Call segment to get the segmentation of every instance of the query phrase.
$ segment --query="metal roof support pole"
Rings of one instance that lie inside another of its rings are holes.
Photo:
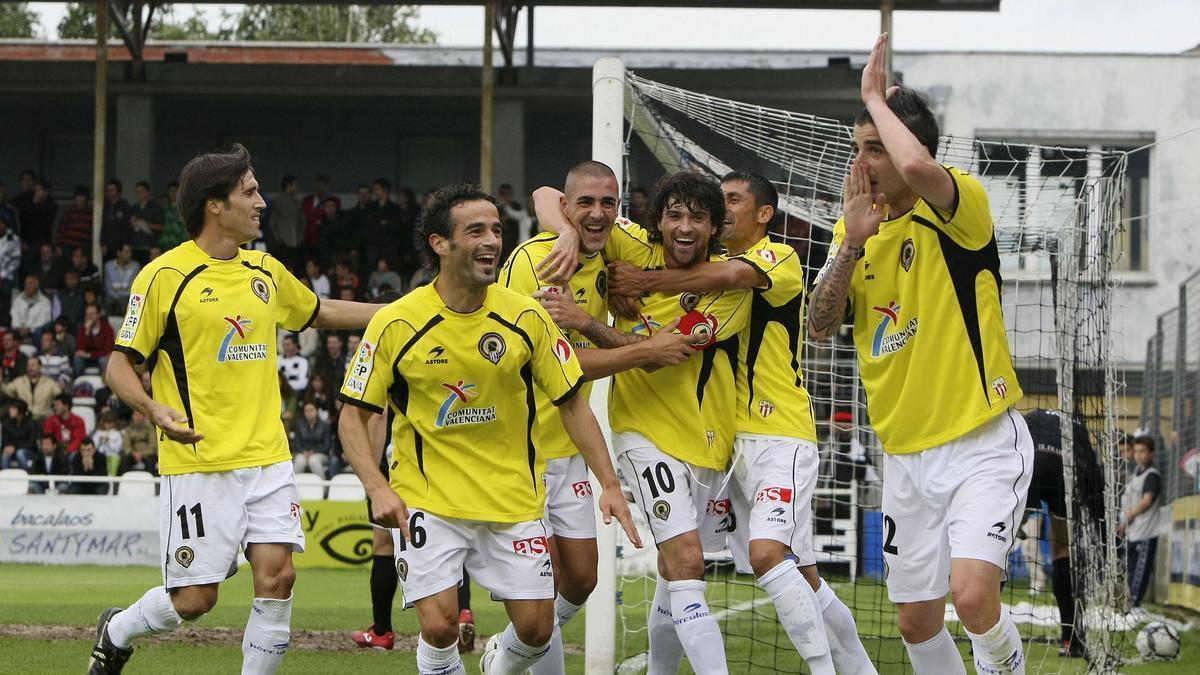
[[[887,75],[887,86],[891,86],[894,82],[892,62],[893,45],[894,41],[893,26],[893,12],[895,4],[894,0],[880,0],[881,24],[880,33],[889,33],[889,39],[885,47],[885,67]]]
[[[481,89],[481,126],[480,149],[480,185],[484,191],[490,193],[492,189],[492,165],[493,114],[494,74],[492,51],[492,35],[494,23],[496,0],[484,0],[485,12],[482,80]]]
[[[107,93],[107,69],[108,63],[107,40],[109,29],[109,6],[107,2],[96,2],[96,43],[94,101],[95,108],[94,113],[92,234],[91,260],[98,266],[102,265],[100,250],[100,238],[103,215],[105,175]]]

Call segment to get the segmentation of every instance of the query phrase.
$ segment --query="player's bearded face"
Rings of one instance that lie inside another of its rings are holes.
[[[900,204],[911,190],[892,161],[883,143],[875,126],[871,124],[862,124],[854,126],[853,139],[853,151],[856,159],[866,163],[871,182],[871,190],[873,194],[884,193],[888,204]]]
[[[678,201],[670,201],[664,211],[659,224],[663,240],[665,261],[668,267],[687,267],[707,259],[709,239],[716,234],[717,226],[711,221],[711,214],[705,211],[693,211],[685,204]]]
[[[453,223],[453,237],[446,243],[441,266],[443,270],[454,270],[462,283],[484,285],[495,282],[502,246],[502,228],[496,207],[486,200],[458,204],[450,210]]]
[[[613,227],[617,215],[618,199],[618,188],[615,180],[610,177],[578,176],[569,180],[564,197],[564,208],[567,218],[580,234],[580,245],[583,252],[589,255],[601,252]]]
[[[223,209],[219,219],[223,229],[236,237],[240,243],[251,241],[257,238],[261,232],[261,216],[266,204],[258,189],[258,184],[252,172],[248,171],[243,177],[239,185],[232,191],[227,200],[227,208]]]

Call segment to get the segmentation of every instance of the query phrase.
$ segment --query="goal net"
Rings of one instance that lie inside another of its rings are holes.
[[[1026,393],[1021,412],[1043,407],[1075,422],[1060,424],[1063,452],[1078,631],[1086,645],[1089,672],[1115,672],[1132,628],[1115,528],[1125,473],[1116,449],[1119,381],[1110,355],[1113,275],[1125,182],[1125,154],[1100,148],[1043,147],[1000,139],[942,137],[938,160],[978,175],[989,194],[1002,261],[1004,313],[1019,380]],[[662,173],[688,167],[718,177],[734,169],[764,174],[778,189],[781,204],[771,234],[798,250],[810,281],[825,261],[834,224],[840,215],[842,183],[849,165],[852,130],[848,122],[725,100],[665,85],[626,72],[623,103],[625,207],[634,188],[649,189]],[[882,453],[870,426],[851,336],[845,328],[831,343],[806,345],[802,366],[816,416],[821,460],[814,507],[816,556],[823,576],[854,614],[863,643],[882,674],[911,672],[883,581],[881,513]],[[735,573],[728,553],[708,557],[708,602],[722,629],[731,673],[808,672],[776,619],[771,601],[750,576]],[[1003,596],[1025,640],[1029,673],[1078,672],[1080,660],[1060,659],[1060,615],[1051,591],[1049,519],[1035,515],[1026,522],[1022,543],[1014,548]],[[654,592],[655,551],[649,545],[645,551],[617,547],[615,667],[619,673],[644,673],[647,662],[647,615]],[[969,665],[969,642],[948,603],[946,619]]]

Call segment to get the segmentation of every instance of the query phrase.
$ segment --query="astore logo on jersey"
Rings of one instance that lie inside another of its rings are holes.
[[[240,340],[245,340],[253,321],[238,314],[231,318],[227,316],[223,318],[230,326],[228,331],[221,344],[217,357],[217,362],[222,363],[234,361],[249,361],[266,360],[268,356],[268,345],[261,343],[234,343],[235,337]]]
[[[444,351],[444,347],[438,345],[429,350],[425,364],[427,365],[448,364],[449,360],[447,358],[443,358]]]
[[[211,287],[206,287],[200,292],[201,298],[199,302],[202,304],[219,302],[219,297],[213,297],[214,289]]]
[[[531,538],[513,541],[513,546],[515,553],[533,557],[539,557],[548,553],[548,543],[546,537],[541,536]]]
[[[461,406],[480,394],[475,384],[458,380],[456,384],[442,383],[442,386],[450,392],[439,410],[434,426],[441,428],[466,424],[481,424],[496,421],[496,406],[482,407],[472,407],[468,406],[455,408],[456,404]]]
[[[898,326],[901,306],[894,301],[890,301],[886,307],[875,306],[871,308],[882,315],[877,326],[872,342],[871,352],[873,357],[889,354],[899,351],[916,335],[918,328],[918,318],[913,316],[902,329],[888,333],[890,327]]]

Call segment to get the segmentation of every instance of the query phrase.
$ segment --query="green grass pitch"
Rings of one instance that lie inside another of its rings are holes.
[[[29,565],[1,565],[0,580],[0,671],[30,673],[84,673],[97,614],[105,606],[130,604],[161,579],[157,568],[57,567]],[[368,569],[354,570],[300,570],[292,626],[297,635],[279,673],[295,675],[339,672],[404,674],[416,672],[413,651],[354,650],[348,633],[370,623]],[[140,646],[124,673],[170,673],[174,675],[237,671],[241,663],[240,631],[246,620],[252,595],[249,571],[245,569],[223,585],[217,608],[195,625],[199,633],[179,633]],[[709,583],[710,606],[723,625],[731,673],[806,672],[775,623],[773,609],[760,590],[744,583],[728,584],[714,578]],[[857,618],[861,633],[889,637],[867,641],[866,647],[884,675],[901,672],[902,646],[896,633],[894,614],[880,586],[870,583],[834,582],[839,595],[860,609]],[[622,625],[618,630],[618,653],[628,658],[645,651],[644,616],[653,585],[633,580],[622,585]],[[1060,659],[1051,645],[1034,644],[1028,650],[1029,673],[1084,673],[1082,661]],[[486,592],[476,586],[473,598],[481,649],[483,637],[502,629],[507,622],[502,606],[487,599]],[[1122,672],[1150,675],[1193,672],[1185,663],[1200,645],[1194,633],[1183,633],[1183,662],[1122,667]],[[566,627],[567,673],[583,673],[584,622],[582,614]],[[396,608],[393,623],[398,635],[416,636],[416,615]],[[470,673],[477,673],[478,651],[463,658]]]

